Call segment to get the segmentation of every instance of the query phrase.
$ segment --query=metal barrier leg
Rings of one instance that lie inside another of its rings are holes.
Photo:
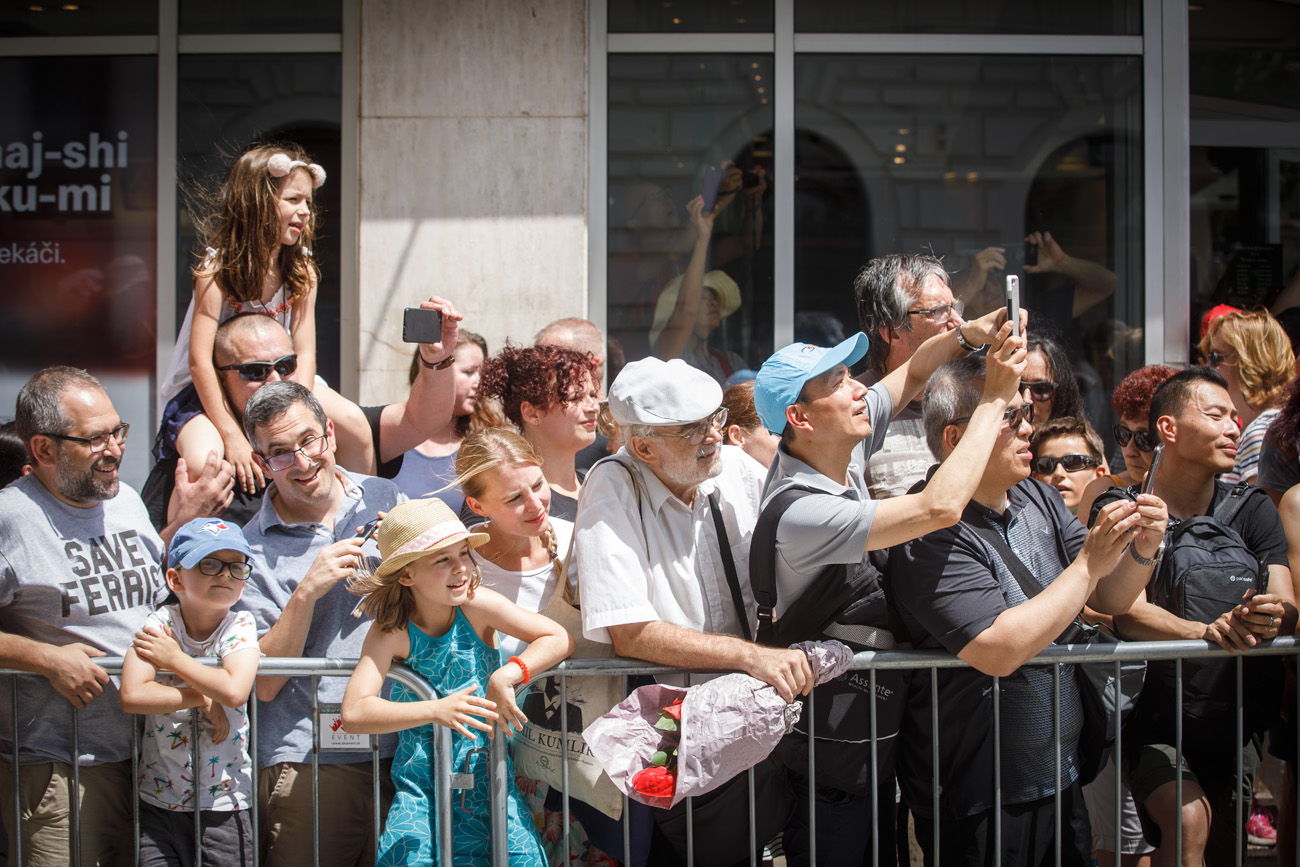
[[[1241,867],[1245,841],[1243,837],[1245,820],[1243,813],[1243,798],[1249,808],[1253,792],[1245,791],[1243,758],[1244,730],[1244,703],[1243,688],[1244,658],[1239,654],[1236,660],[1236,719],[1235,731],[1237,738],[1235,744],[1236,769],[1235,780],[1236,790],[1235,807],[1234,854],[1235,867]]]
[[[253,867],[260,867],[260,863],[262,848],[261,844],[259,815],[261,810],[260,799],[260,771],[258,751],[258,720],[256,690],[256,681],[254,681],[254,689],[247,702],[247,708],[249,719],[249,733],[248,746],[251,762],[251,779],[253,790],[251,794],[251,833],[253,844]]]
[[[80,806],[81,794],[79,760],[80,753],[79,744],[79,715],[77,709],[72,708],[72,747],[71,751],[72,781],[72,790],[70,794],[71,818],[71,841],[72,863],[79,866],[82,862],[81,851]]]
[[[1054,827],[1054,862],[1057,867],[1062,867],[1062,848],[1061,844],[1062,814],[1063,759],[1061,741],[1061,665],[1055,662],[1052,666],[1053,682],[1052,718],[1054,742],[1054,788],[1053,805]]]
[[[932,815],[933,819],[932,838],[932,863],[937,865],[942,863],[940,848],[940,829],[941,823],[939,797],[940,790],[939,739],[939,720],[938,708],[939,696],[937,667],[931,667],[931,720],[932,742]],[[998,758],[996,753],[998,741],[995,737],[995,781],[997,777]],[[995,837],[1000,834],[1000,827],[995,824]],[[995,823],[998,817],[995,810]],[[995,704],[995,714],[997,711],[997,704]],[[998,799],[1000,803],[1000,787]]]
[[[1000,677],[994,677],[992,690],[994,705],[994,802],[993,814],[994,830],[994,850],[996,854],[996,863],[1000,865],[1002,860],[1002,828],[1001,749],[1001,720]]]
[[[499,730],[491,739],[489,751],[490,809],[491,817],[490,828],[492,861],[493,867],[509,867],[507,789],[509,782],[506,770],[506,738]]]
[[[1113,753],[1114,779],[1113,795],[1114,799],[1114,850],[1117,863],[1123,850],[1122,843],[1123,784],[1122,779],[1122,722],[1119,718],[1119,711],[1123,702],[1121,675],[1121,664],[1118,660],[1114,663],[1115,717],[1116,734]]]
[[[438,854],[438,864],[450,866],[453,862],[453,845],[451,823],[452,797],[451,781],[452,773],[452,735],[451,730],[442,726],[433,726],[435,745],[435,780],[436,836],[435,841]]]
[[[1175,711],[1175,760],[1176,764],[1175,777],[1177,813],[1176,817],[1175,854],[1174,864],[1183,864],[1183,790],[1181,766],[1183,757],[1182,746],[1183,715],[1182,710],[1183,681],[1182,659],[1175,659],[1175,687],[1174,691]],[[1167,841],[1162,841],[1162,845],[1167,845]]]
[[[815,751],[814,747],[815,737],[814,725],[815,721],[815,689],[810,691],[807,699],[808,729],[809,805],[808,803],[810,832],[809,836],[809,864],[817,865],[816,848],[817,831],[816,818],[816,786]]]
[[[13,796],[13,818],[12,831],[9,835],[11,852],[15,866],[23,863],[22,844],[22,813],[18,734],[19,728],[17,675],[11,675],[11,721],[12,751],[11,764]]]
[[[869,705],[870,761],[870,784],[871,788],[870,805],[870,839],[872,867],[880,867],[879,862],[879,775],[877,741],[877,712],[876,669],[872,668],[869,672],[870,701]]]
[[[320,821],[319,798],[320,711],[319,702],[319,676],[311,675],[312,743],[312,782],[313,862],[314,867],[320,867]]]
[[[193,794],[192,805],[193,812],[194,852],[194,867],[201,867],[203,862],[202,855],[202,822],[201,809],[200,776],[201,766],[199,709],[193,708],[190,715],[191,739],[191,773]]]
[[[560,714],[561,732],[561,779],[562,795],[561,799],[562,815],[562,833],[561,840],[564,863],[567,864],[570,844],[570,811],[569,802],[570,782],[569,778],[568,729],[568,713]],[[561,707],[568,708],[567,676],[560,674],[561,694]]]

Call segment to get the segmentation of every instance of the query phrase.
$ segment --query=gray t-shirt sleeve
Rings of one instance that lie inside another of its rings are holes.
[[[800,573],[816,572],[828,565],[859,563],[862,559],[877,504],[872,500],[858,501],[830,494],[810,494],[794,502],[782,517],[777,532],[777,553],[789,568]]]

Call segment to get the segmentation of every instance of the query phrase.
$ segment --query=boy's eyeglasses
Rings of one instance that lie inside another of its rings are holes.
[[[1023,393],[1027,389],[1030,393],[1031,400],[1043,402],[1051,399],[1058,387],[1058,384],[1050,381],[1042,380],[1044,381],[1022,381],[1020,385],[1020,389]]]
[[[1069,454],[1057,457],[1045,456],[1036,458],[1030,463],[1034,472],[1044,475],[1048,475],[1054,472],[1058,464],[1063,467],[1066,472],[1072,472],[1099,467],[1101,463],[1098,459],[1090,455],[1080,454]]]
[[[126,441],[129,430],[129,423],[121,423],[117,427],[106,433],[87,438],[68,435],[49,433],[41,434],[57,440],[73,442],[87,445],[92,453],[100,453],[106,450],[111,442],[120,445]]]
[[[728,416],[728,411],[727,407],[722,407],[711,416],[702,421],[691,430],[684,434],[654,433],[650,435],[661,438],[677,438],[686,439],[690,446],[699,446],[712,428],[716,426],[721,430],[725,428]]]
[[[1112,434],[1121,448],[1126,447],[1132,439],[1137,449],[1145,453],[1154,451],[1155,443],[1149,431],[1133,431],[1119,424],[1115,424],[1112,428]]]
[[[273,370],[283,379],[290,377],[297,369],[297,354],[291,354],[282,357],[272,362],[250,362],[220,366],[216,369],[223,371],[237,370],[240,378],[246,381],[257,382],[262,382],[267,380]]]
[[[1002,417],[1012,431],[1017,430],[1023,420],[1029,422],[1032,426],[1034,414],[1034,407],[1032,403],[1022,403],[1021,405],[1007,410]],[[971,417],[967,416],[953,420],[950,424],[955,425],[969,422]]]
[[[268,457],[263,456],[263,460],[271,471],[277,472],[285,470],[296,464],[298,452],[308,459],[322,455],[329,445],[329,436],[310,436],[298,448]]]
[[[210,577],[219,577],[223,570],[227,571],[234,580],[245,581],[250,577],[253,570],[252,564],[246,561],[227,562],[214,558],[204,558],[199,561],[197,568],[202,575]]]
[[[951,304],[945,304],[930,309],[914,310],[907,311],[907,315],[922,315],[929,316],[935,324],[945,324],[952,316],[961,317],[964,311],[964,302],[956,300]]]

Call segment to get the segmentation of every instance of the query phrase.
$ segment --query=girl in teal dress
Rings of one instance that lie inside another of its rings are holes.
[[[435,498],[399,504],[381,522],[376,538],[383,560],[372,576],[358,578],[350,589],[364,598],[360,606],[373,622],[345,694],[342,715],[346,732],[374,734],[401,731],[392,771],[396,792],[379,846],[376,865],[437,865],[433,765],[433,723],[452,728],[452,771],[474,775],[474,788],[456,793],[451,812],[454,867],[487,867],[491,860],[488,756],[478,731],[490,738],[497,727],[507,737],[526,721],[515,702],[515,688],[570,655],[575,644],[562,627],[542,615],[523,610],[495,592],[479,587],[480,575],[470,549],[487,542],[487,534],[469,532],[447,506]],[[513,867],[545,867],[544,854],[508,764],[508,847]],[[445,697],[425,702],[398,684],[387,701],[379,695],[392,660],[405,661]],[[497,648],[498,631],[526,641],[528,646],[501,666]]]

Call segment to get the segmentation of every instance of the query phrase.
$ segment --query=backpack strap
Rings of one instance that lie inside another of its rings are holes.
[[[1231,527],[1231,523],[1244,506],[1252,490],[1255,486],[1246,482],[1239,482],[1232,487],[1229,492],[1213,511],[1212,516],[1226,527]]]
[[[758,607],[758,637],[761,643],[769,639],[773,628],[774,610],[777,601],[775,572],[776,542],[776,531],[782,516],[795,501],[816,492],[812,489],[800,487],[788,487],[777,493],[761,512],[751,537],[750,556],[750,571],[751,589]]]
[[[754,635],[749,623],[746,609],[725,525],[720,509],[716,492],[709,492],[708,499],[728,585],[742,628],[746,641],[754,641]]]

